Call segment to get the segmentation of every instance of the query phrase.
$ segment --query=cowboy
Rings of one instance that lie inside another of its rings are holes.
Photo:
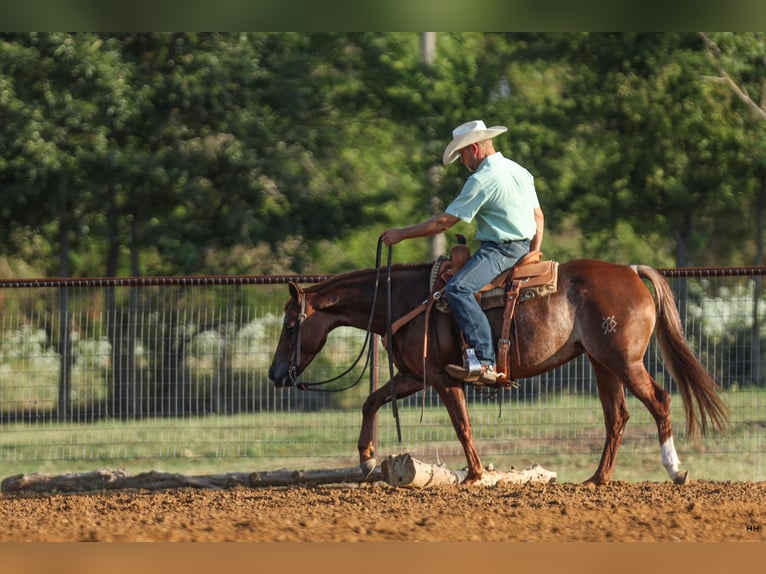
[[[461,220],[469,223],[477,219],[477,239],[482,243],[461,270],[452,277],[446,286],[445,293],[454,317],[465,341],[463,365],[447,365],[446,370],[451,376],[467,382],[476,382],[488,386],[504,383],[502,373],[498,373],[495,362],[495,350],[489,320],[474,295],[499,274],[513,266],[528,252],[540,250],[544,231],[544,216],[539,203],[532,175],[523,167],[494,149],[493,138],[507,131],[506,126],[493,126],[488,129],[482,120],[474,120],[456,127],[452,133],[453,138],[444,151],[443,163],[448,166],[459,157],[468,170],[473,172],[466,181],[460,193],[443,212],[420,223],[406,227],[386,229],[380,237],[386,245],[392,245],[408,238],[433,236],[451,227]]]

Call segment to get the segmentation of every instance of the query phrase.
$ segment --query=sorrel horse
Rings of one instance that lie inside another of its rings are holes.
[[[606,436],[600,463],[588,483],[608,484],[629,415],[625,400],[624,387],[637,397],[654,417],[658,431],[662,463],[674,483],[685,484],[689,473],[679,469],[680,462],[673,442],[669,393],[656,383],[642,362],[654,329],[666,365],[677,384],[685,409],[689,438],[708,431],[709,422],[722,431],[728,424],[728,410],[717,393],[718,385],[693,354],[684,337],[679,314],[667,282],[659,272],[647,266],[626,266],[595,260],[582,259],[560,264],[557,293],[518,304],[516,313],[519,353],[510,353],[510,371],[517,380],[548,371],[586,352],[592,364],[605,420]],[[340,325],[368,329],[383,336],[387,331],[387,321],[403,316],[428,298],[431,263],[392,266],[390,273],[390,312],[386,306],[383,282],[378,281],[379,268],[342,274],[304,290],[294,283],[290,285],[291,297],[286,306],[283,328],[268,376],[277,387],[290,386],[324,346],[329,332]],[[387,344],[398,371],[393,380],[369,395],[362,408],[363,417],[358,445],[361,469],[369,473],[376,465],[372,442],[374,414],[392,399],[392,387],[398,400],[424,389],[424,381],[437,392],[448,412],[468,463],[464,485],[481,479],[483,468],[473,441],[463,383],[444,373],[445,364],[462,362],[461,337],[450,314],[434,311],[426,323],[425,312],[401,328]],[[495,333],[501,329],[502,309],[487,311]],[[424,360],[424,334],[428,323],[428,349]],[[644,282],[652,284],[654,295]]]

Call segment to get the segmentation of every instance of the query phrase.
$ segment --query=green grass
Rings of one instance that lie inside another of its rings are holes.
[[[123,468],[132,474],[149,470],[195,474],[273,470],[282,468],[299,469],[350,467],[357,463],[356,445],[361,417],[358,406],[345,410],[299,413],[258,413],[190,418],[169,418],[122,421],[106,420],[93,423],[68,423],[8,424],[0,426],[0,478],[21,473],[41,472],[54,474],[89,471],[98,468]],[[484,464],[492,463],[497,469],[522,468],[535,463],[558,473],[559,482],[578,482],[588,478],[598,465],[603,441],[603,423],[600,404],[596,397],[562,394],[540,401],[475,404],[470,405],[475,440]],[[689,470],[693,479],[766,481],[766,444],[765,433],[766,391],[742,390],[724,396],[732,411],[732,431],[724,436],[713,434],[697,446],[684,438],[684,418],[679,397],[674,397],[673,410],[677,448],[684,468]],[[444,408],[439,405],[425,407],[422,419],[418,399],[399,408],[403,440],[399,445],[390,408],[382,410],[379,417],[379,457],[408,452],[428,463],[443,462],[452,468],[462,468],[466,462]],[[655,425],[643,406],[630,396],[628,402],[632,416],[625,433],[613,479],[632,482],[669,480],[661,463]]]

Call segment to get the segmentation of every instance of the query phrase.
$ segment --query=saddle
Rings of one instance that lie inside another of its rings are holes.
[[[513,292],[516,298],[523,301],[547,296],[557,291],[558,262],[550,260],[542,260],[542,253],[534,250],[521,258],[516,265],[500,274],[476,294],[477,299],[485,310],[504,305],[507,301],[506,293]],[[452,247],[449,258],[442,257],[435,262],[431,276],[430,292],[443,291],[449,279],[463,267],[470,257],[470,248],[466,245],[460,244]],[[448,312],[447,302],[441,299],[436,308],[442,311]]]
[[[504,306],[502,331],[497,343],[497,371],[504,374],[509,383],[513,380],[510,368],[509,353],[513,342],[517,363],[520,363],[518,336],[511,337],[511,327],[515,326],[514,317],[518,303],[545,297],[557,292],[558,262],[550,260],[543,260],[541,251],[533,251],[524,256],[515,266],[499,275],[477,293],[476,297],[484,310]],[[471,254],[467,245],[459,244],[451,249],[449,259],[443,258],[435,263],[432,273],[431,293],[442,293],[448,281],[465,265]],[[447,301],[439,296],[435,306],[442,312],[449,312]]]
[[[499,275],[476,294],[477,299],[485,310],[504,306],[502,330],[497,345],[497,371],[503,373],[511,386],[513,380],[510,368],[509,354],[511,346],[511,338],[510,333],[517,304],[551,295],[557,291],[558,271],[558,262],[550,260],[542,260],[542,252],[534,251],[524,256],[515,266]],[[392,323],[392,334],[422,313],[426,312],[426,323],[424,339],[424,361],[426,357],[428,345],[428,317],[433,307],[442,312],[449,312],[448,304],[442,296],[448,280],[461,269],[471,256],[470,248],[462,243],[451,247],[449,259],[443,256],[434,262],[431,274],[429,297],[414,309]],[[518,343],[518,337],[514,335],[513,339],[517,363],[520,362]],[[384,338],[384,346],[388,348],[388,341]]]

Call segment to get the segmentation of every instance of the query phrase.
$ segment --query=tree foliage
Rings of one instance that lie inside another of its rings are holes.
[[[459,190],[467,174],[460,165],[441,166],[441,153],[455,125],[473,118],[510,126],[497,148],[532,170],[547,219],[546,255],[562,259],[584,256],[661,265],[723,265],[761,262],[766,194],[766,152],[763,117],[766,45],[763,34],[439,33],[435,62],[423,62],[419,33],[148,33],[0,34],[0,246],[7,257],[32,262],[39,273],[69,275],[334,272],[372,264],[378,235],[386,226],[410,224],[443,208]],[[426,241],[397,245],[397,261],[423,260],[429,254]],[[458,231],[472,236],[471,227],[461,223]]]

